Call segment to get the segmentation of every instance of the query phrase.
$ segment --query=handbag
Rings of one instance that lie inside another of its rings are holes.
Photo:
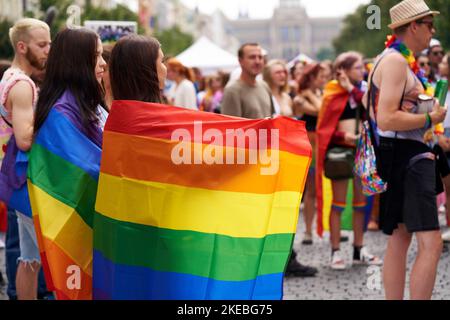
[[[377,170],[376,157],[374,146],[372,142],[372,138],[370,126],[370,120],[363,122],[363,128],[356,152],[355,161],[354,172],[361,180],[363,195],[370,196],[385,192],[387,189],[387,183],[384,182],[379,175]]]
[[[327,150],[324,166],[324,174],[328,179],[335,180],[345,180],[349,179],[353,177],[353,168],[355,160],[354,148],[348,147],[334,147]]]
[[[371,196],[385,192],[388,186],[386,182],[381,178],[378,172],[375,145],[376,147],[375,133],[372,122],[370,118],[370,114],[372,87],[373,75],[381,60],[381,58],[373,70],[369,84],[369,88],[367,98],[366,118],[367,120],[363,122],[361,135],[357,147],[354,166],[354,174],[360,178],[362,187],[363,194],[367,196]],[[405,88],[401,101],[403,101],[406,88],[406,83]]]
[[[328,179],[335,180],[347,180],[353,178],[354,175],[353,172],[355,160],[355,147],[336,146],[331,148],[326,152],[324,164],[324,174]],[[356,122],[355,135],[359,135],[360,113],[359,106],[357,106],[356,113]]]

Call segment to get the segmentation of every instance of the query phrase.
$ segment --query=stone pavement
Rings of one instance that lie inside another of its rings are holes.
[[[345,231],[342,233],[349,236],[349,241],[341,244],[341,249],[345,255],[348,268],[343,271],[332,270],[329,266],[331,251],[328,239],[315,238],[313,246],[303,246],[301,242],[303,221],[299,220],[299,226],[296,238],[293,245],[298,254],[298,259],[301,263],[313,266],[320,270],[315,278],[286,278],[284,284],[284,300],[384,300],[384,294],[382,279],[382,269],[377,267],[358,266],[350,267],[352,259],[352,232]],[[450,300],[450,252],[443,252],[439,265],[433,300]],[[386,246],[387,237],[380,232],[367,232],[365,236],[365,243],[372,253],[382,257]],[[409,276],[417,250],[417,245],[414,238],[408,254],[408,263],[407,286],[409,281]],[[404,298],[409,298],[408,287]]]
[[[299,219],[299,231],[294,243],[294,247],[298,252],[299,259],[302,263],[314,266],[320,270],[315,278],[286,278],[284,284],[284,300],[379,300],[384,299],[381,280],[381,268],[373,267],[369,269],[363,266],[356,266],[343,271],[334,271],[329,268],[330,247],[327,239],[315,239],[312,246],[301,246],[302,219]],[[439,269],[433,299],[438,300],[450,300],[450,253],[446,252],[442,256],[439,265]],[[385,249],[387,238],[380,232],[367,232],[365,242],[373,253],[382,256]],[[352,233],[348,231],[349,242],[342,243],[341,248],[350,264],[352,255]],[[408,272],[410,271],[417,248],[414,240],[409,252],[408,263]],[[0,249],[0,269],[5,277],[4,262],[4,249]],[[0,286],[0,300],[7,299],[5,286]]]

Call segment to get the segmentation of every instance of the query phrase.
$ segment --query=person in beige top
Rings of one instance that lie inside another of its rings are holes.
[[[239,50],[238,55],[242,71],[240,79],[225,88],[221,111],[222,114],[251,119],[257,119],[271,117],[273,113],[270,90],[264,82],[257,81],[257,76],[261,73],[264,66],[262,51],[261,47],[257,44],[244,44]]]

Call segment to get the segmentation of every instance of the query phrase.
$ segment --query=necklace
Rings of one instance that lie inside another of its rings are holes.
[[[393,35],[389,35],[385,44],[386,48],[390,48],[395,50],[399,52],[407,61],[410,68],[417,77],[421,82],[425,89],[427,95],[434,96],[434,89],[425,76],[424,71],[420,69],[414,56],[412,51],[402,42]]]

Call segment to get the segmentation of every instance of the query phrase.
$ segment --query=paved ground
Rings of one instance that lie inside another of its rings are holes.
[[[294,243],[294,247],[298,253],[298,258],[302,263],[312,265],[319,269],[319,273],[313,278],[286,278],[284,285],[284,300],[377,300],[384,299],[384,293],[381,274],[381,268],[360,266],[351,267],[344,271],[336,271],[329,268],[330,248],[328,239],[314,239],[314,244],[310,246],[301,245],[302,223],[300,223],[298,234]],[[450,300],[450,252],[444,252],[439,263],[435,289],[433,296],[433,300]],[[386,246],[387,237],[380,232],[367,232],[364,241],[372,253],[382,257]],[[341,244],[341,249],[345,255],[347,262],[351,264],[352,254],[352,232],[344,232],[350,236],[350,241]],[[414,239],[408,255],[408,276],[414,261],[417,246]],[[406,289],[406,298],[408,298],[408,289]]]
[[[312,265],[319,269],[318,275],[314,278],[286,278],[284,285],[284,300],[377,300],[384,299],[381,280],[381,269],[363,267],[359,266],[350,268],[344,271],[334,271],[329,268],[330,249],[327,239],[315,239],[314,246],[301,246],[301,236],[297,236],[294,246],[299,253],[299,261]],[[440,300],[450,300],[450,253],[446,252],[441,257],[433,299]],[[387,238],[379,232],[367,232],[366,237],[366,243],[374,254],[382,256],[385,248]],[[350,241],[342,244],[341,248],[350,263],[352,254],[351,243],[351,233],[349,231]],[[414,242],[410,249],[408,263],[409,271],[412,265],[417,246]],[[4,274],[4,249],[0,249],[0,269]],[[5,286],[0,286],[0,300],[7,299]],[[298,235],[302,234],[302,223],[300,223]]]

